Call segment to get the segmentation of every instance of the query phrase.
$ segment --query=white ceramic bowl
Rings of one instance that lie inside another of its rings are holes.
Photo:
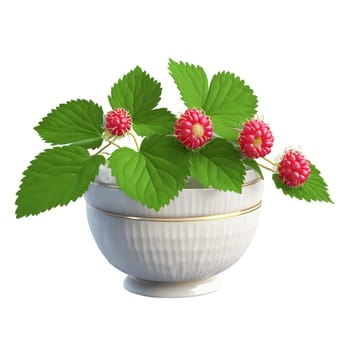
[[[201,188],[195,183],[189,183],[176,199],[158,212],[143,206],[125,195],[117,186],[94,182],[85,194],[88,221],[95,240],[101,251],[112,265],[129,275],[124,284],[125,288],[133,292],[145,295],[173,297],[204,294],[216,290],[219,285],[216,275],[229,267],[239,259],[247,248],[257,227],[263,189],[263,182],[254,171],[248,170],[242,195],[234,193]]]

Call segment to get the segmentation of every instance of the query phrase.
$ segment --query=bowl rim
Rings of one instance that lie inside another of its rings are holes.
[[[257,176],[253,179],[243,183],[242,188],[244,187],[248,187],[264,181],[260,176],[256,173]],[[120,190],[119,186],[115,184],[111,184],[103,182],[97,181],[95,181],[91,183],[91,184]],[[180,191],[186,191],[201,190],[205,190],[218,191],[217,189],[210,187],[206,187],[202,186],[204,187],[185,187]]]

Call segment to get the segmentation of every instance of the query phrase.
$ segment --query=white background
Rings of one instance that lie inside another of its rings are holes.
[[[1,1],[0,10],[1,189],[0,202],[0,349],[155,349],[339,349],[350,349],[350,253],[350,231],[348,227],[349,189],[348,173],[345,167],[349,158],[349,38],[350,28],[347,1],[214,1],[207,4],[203,1],[23,1]],[[259,112],[265,116],[275,134],[274,156],[291,144],[300,144],[309,158],[320,168],[329,185],[335,205],[320,203],[310,204],[286,198],[275,189],[267,177],[262,217],[255,237],[247,252],[237,264],[222,274],[223,286],[219,292],[201,297],[175,300],[146,298],[126,292],[122,287],[124,275],[109,265],[95,246],[86,221],[83,200],[37,217],[15,220],[15,195],[23,172],[31,159],[45,147],[32,128],[54,107],[70,99],[81,98],[92,99],[108,110],[107,96],[113,83],[137,64],[163,83],[163,103],[176,113],[184,109],[177,92],[167,72],[168,57],[202,65],[210,75],[220,70],[230,70],[245,79],[259,97]]]

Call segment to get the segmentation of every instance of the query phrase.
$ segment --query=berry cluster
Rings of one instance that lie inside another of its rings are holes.
[[[274,138],[270,130],[269,126],[262,121],[254,119],[246,122],[243,126],[238,138],[238,142],[243,153],[249,158],[255,158],[264,157],[271,152],[274,140]],[[282,155],[281,160],[276,164],[270,161],[267,161],[276,167],[280,181],[287,186],[292,187],[300,187],[308,178],[310,174],[310,164],[300,152],[292,149],[290,149]]]
[[[213,126],[209,117],[205,115],[200,111],[196,109],[189,109],[175,122],[175,137],[186,147],[193,150],[202,147],[213,138]],[[269,126],[261,120],[255,119],[246,122],[239,134],[238,143],[242,152],[246,157],[254,159],[264,157],[270,153],[273,145],[274,139]],[[277,170],[279,177],[282,183],[290,187],[299,187],[307,180],[310,174],[310,164],[300,152],[294,150],[290,150],[281,157],[281,161],[277,164],[274,164]]]
[[[274,163],[263,157],[270,153],[274,142],[274,138],[268,125],[261,120],[257,119],[253,119],[244,123],[238,137],[238,143],[243,154],[248,158],[254,159],[263,158],[274,165],[279,177],[280,181],[287,186],[292,187],[299,187],[306,182],[310,175],[310,163],[299,151],[292,149],[287,150],[282,156],[278,163]],[[202,147],[214,137],[213,126],[209,116],[205,115],[202,111],[194,108],[187,110],[176,120],[174,130],[175,137],[182,145],[191,150],[195,150]],[[122,108],[118,108],[108,112],[105,118],[105,126],[111,135],[120,137],[126,134],[131,128],[132,117]]]
[[[255,158],[264,157],[271,152],[274,140],[274,138],[270,130],[269,126],[262,121],[254,119],[246,122],[243,126],[238,138],[238,142],[243,153],[249,158]],[[278,176],[282,183],[290,187],[300,187],[308,178],[310,174],[310,164],[300,152],[292,149],[290,149],[282,155],[281,160],[276,164],[270,161],[277,169]]]

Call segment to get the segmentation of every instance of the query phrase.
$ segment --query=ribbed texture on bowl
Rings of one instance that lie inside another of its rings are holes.
[[[131,216],[149,216],[163,218],[202,216],[235,212],[244,210],[258,204],[261,200],[263,185],[263,181],[255,181],[256,176],[255,172],[250,172],[248,181],[252,184],[244,187],[242,195],[230,192],[222,192],[210,189],[186,189],[168,206],[162,209],[158,213],[141,205],[127,197],[118,188],[101,185],[92,184],[86,194],[88,221],[95,240],[101,251],[110,263],[122,271],[137,278],[154,281],[175,282],[200,280],[214,275],[226,269],[237,261],[247,248],[255,232],[258,222],[260,207],[242,215],[213,220],[182,222],[158,222],[138,220],[131,220],[114,216],[113,213]]]
[[[116,218],[102,213],[91,208],[87,208],[89,223],[95,239],[100,249],[111,264],[126,273],[141,279],[157,281],[189,281],[203,279],[216,274],[226,269],[237,261],[247,248],[254,234],[258,220],[260,209],[241,216],[212,221],[192,222],[176,222],[172,223],[158,222],[132,221]]]

